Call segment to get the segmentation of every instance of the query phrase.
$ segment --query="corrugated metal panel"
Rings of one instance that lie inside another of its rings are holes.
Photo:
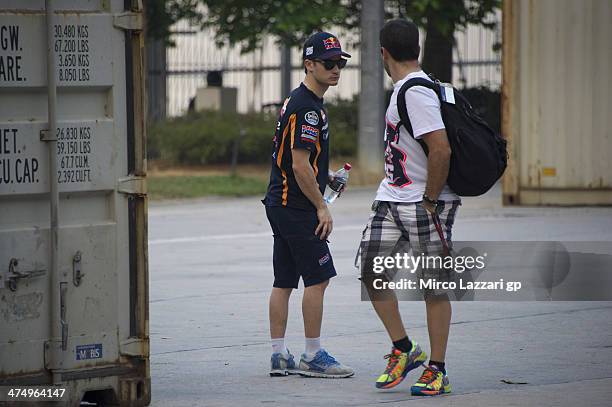
[[[612,204],[612,199],[612,128],[608,123],[612,107],[612,49],[609,42],[612,37],[612,3],[606,0],[513,0],[504,2],[504,134],[511,139],[511,156],[512,162],[504,181],[505,202],[524,204]]]
[[[54,1],[55,13],[48,28],[44,0],[5,1],[0,16],[0,385],[41,385],[59,383],[68,388],[70,405],[78,405],[84,393],[95,390],[100,398],[119,401],[124,405],[142,406],[149,403],[147,266],[146,261],[146,206],[144,184],[144,91],[142,13],[139,2],[122,0]],[[47,76],[47,30],[50,29],[55,61],[56,113],[48,99],[53,87]],[[58,227],[55,234],[51,207],[54,184],[59,192]],[[51,173],[50,155],[56,157],[57,172]],[[57,121],[57,127],[43,133]]]

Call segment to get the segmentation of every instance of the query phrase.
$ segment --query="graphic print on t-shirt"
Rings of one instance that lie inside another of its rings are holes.
[[[385,153],[385,176],[380,184],[375,199],[380,201],[403,202],[420,202],[427,186],[427,176],[428,159],[417,139],[425,137],[425,135],[434,131],[444,129],[444,123],[441,115],[439,99],[435,92],[428,88],[420,86],[411,87],[405,94],[407,112],[411,122],[413,138],[404,125],[399,125],[400,119],[397,104],[397,95],[402,85],[411,78],[430,78],[422,71],[408,73],[405,78],[395,82],[393,91],[385,115],[386,126],[383,130]],[[459,199],[446,184],[438,197],[439,201],[454,200]]]
[[[385,172],[391,186],[402,188],[411,184],[412,180],[407,176],[405,167],[407,156],[406,152],[401,149],[399,145],[400,132],[398,128],[386,120],[385,147]]]

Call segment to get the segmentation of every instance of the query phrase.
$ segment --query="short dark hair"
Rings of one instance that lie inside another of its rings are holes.
[[[384,47],[396,61],[400,62],[404,61],[417,60],[420,52],[419,39],[419,32],[417,26],[411,21],[403,19],[394,19],[385,23],[380,32],[379,38],[381,47]]]

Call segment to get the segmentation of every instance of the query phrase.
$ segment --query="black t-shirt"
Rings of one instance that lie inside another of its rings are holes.
[[[264,202],[266,206],[282,206],[313,211],[317,209],[302,192],[295,178],[292,168],[292,158],[291,149],[300,148],[310,151],[310,161],[321,192],[324,193],[328,178],[329,152],[329,131],[326,112],[323,106],[323,99],[318,97],[302,83],[298,88],[294,89],[284,103],[280,113],[273,142],[273,149],[270,181]]]

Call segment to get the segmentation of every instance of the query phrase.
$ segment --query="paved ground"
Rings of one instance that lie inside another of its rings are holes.
[[[612,397],[612,302],[487,302],[455,303],[447,363],[454,391],[451,395],[424,400],[410,396],[409,387],[419,374],[413,371],[405,382],[391,391],[377,391],[372,383],[385,366],[384,355],[389,350],[388,339],[369,304],[360,301],[359,286],[352,263],[361,231],[369,213],[373,190],[350,190],[333,205],[335,227],[331,247],[339,274],[327,290],[323,345],[358,373],[353,378],[342,380],[309,379],[300,377],[270,378],[267,373],[270,352],[267,317],[267,300],[272,279],[271,262],[271,234],[261,204],[257,198],[219,199],[157,203],[150,206],[150,291],[151,373],[153,385],[153,406],[301,405],[333,405],[524,406],[610,406]],[[612,241],[612,208],[500,208],[499,189],[480,199],[464,200],[455,227],[454,240],[559,240]],[[410,335],[428,349],[423,303],[406,301],[400,305]],[[292,297],[287,341],[294,354],[303,352],[303,330],[300,315],[301,289]],[[502,380],[527,383],[506,385]]]

